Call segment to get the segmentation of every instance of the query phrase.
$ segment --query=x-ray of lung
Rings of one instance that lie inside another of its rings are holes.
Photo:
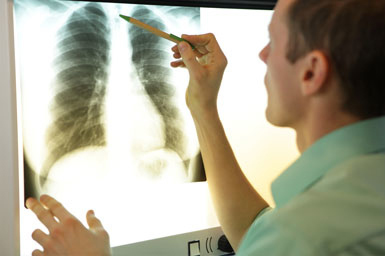
[[[158,37],[121,19],[118,14],[131,16],[163,31],[176,34],[200,32],[200,8],[68,1],[15,0],[15,9],[17,68],[22,113],[25,195],[37,197],[44,192],[58,197],[75,191],[108,189],[115,186],[123,186],[184,183],[205,180],[204,170],[192,121],[184,102],[185,87],[187,83],[186,74],[172,69],[169,64],[172,57],[171,47],[173,43]]]

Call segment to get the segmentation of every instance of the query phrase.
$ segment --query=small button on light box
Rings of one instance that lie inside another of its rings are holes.
[[[200,241],[198,240],[194,240],[196,241],[192,241],[188,242],[188,256],[200,256]]]

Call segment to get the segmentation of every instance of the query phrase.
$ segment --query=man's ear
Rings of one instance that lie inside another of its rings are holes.
[[[301,74],[301,88],[303,95],[312,95],[321,92],[325,87],[329,74],[330,70],[330,66],[329,61],[326,55],[320,51],[316,50],[309,53],[304,57],[303,61],[300,76]]]

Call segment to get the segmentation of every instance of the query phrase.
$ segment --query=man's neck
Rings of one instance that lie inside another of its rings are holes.
[[[297,146],[298,150],[302,153],[318,140],[324,136],[338,129],[343,127],[357,122],[363,120],[353,115],[343,112],[331,112],[325,113],[319,112],[321,113],[316,113],[310,116],[303,121],[303,123],[294,128],[296,132],[296,138]]]

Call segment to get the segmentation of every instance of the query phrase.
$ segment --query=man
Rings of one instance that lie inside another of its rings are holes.
[[[194,52],[187,43],[181,43],[173,49],[175,59],[183,58],[170,64],[174,67],[186,67],[191,75],[186,95],[186,101],[195,123],[209,186],[221,226],[238,255],[385,255],[385,89],[382,72],[385,62],[385,0],[279,0],[269,27],[271,42],[260,52],[260,58],[268,65],[265,81],[268,94],[267,119],[274,125],[293,128],[296,132],[298,147],[302,154],[300,158],[272,183],[272,191],[277,206],[272,210],[244,177],[227,140],[218,114],[216,102],[222,77],[227,61],[213,35],[183,36],[198,48]],[[87,215],[90,229],[86,229],[52,198],[45,196],[40,199],[52,212],[47,211],[34,199],[27,201],[28,207],[34,211],[50,231],[50,236],[36,230],[32,237],[44,247],[45,253],[37,251],[32,255],[60,255],[60,249],[76,252],[71,246],[84,239],[88,249],[82,255],[108,255],[108,236],[97,219],[91,214]],[[60,222],[55,221],[52,215],[57,216]]]

